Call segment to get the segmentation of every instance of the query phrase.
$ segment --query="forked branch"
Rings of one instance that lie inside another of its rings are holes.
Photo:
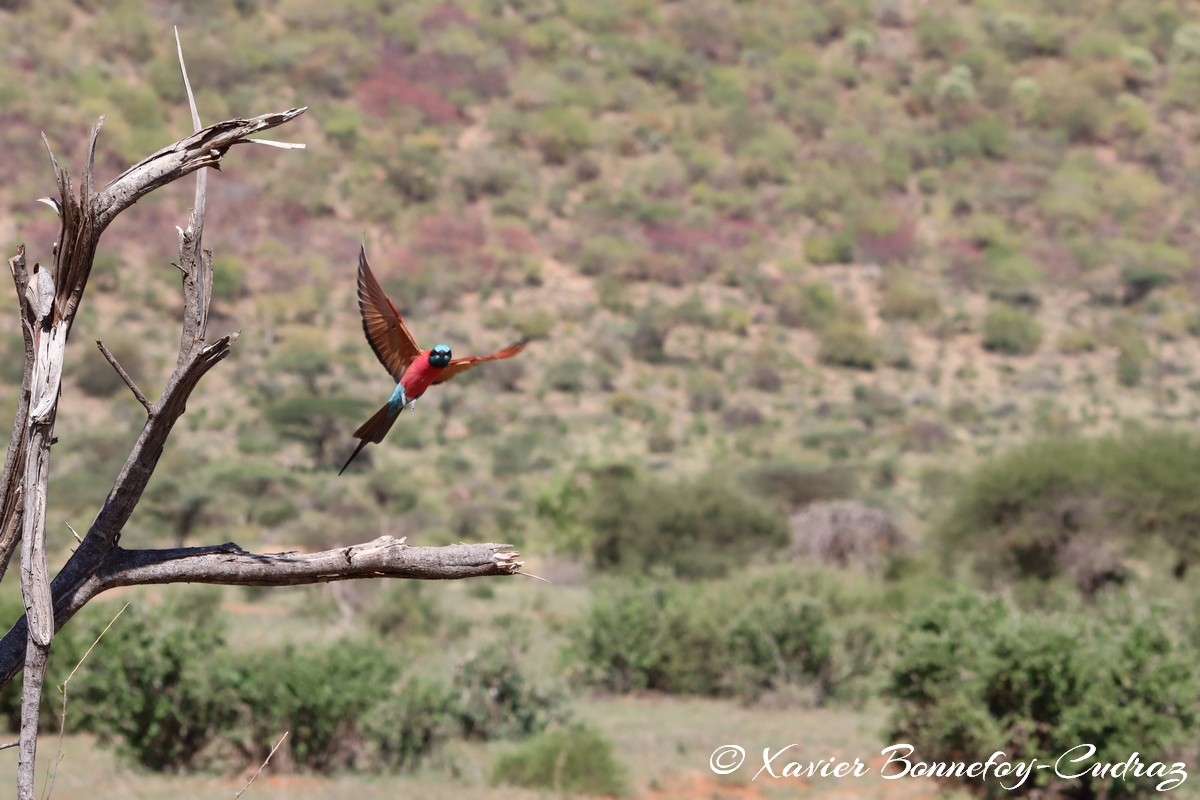
[[[188,98],[197,131],[132,166],[101,190],[95,189],[94,168],[96,145],[103,118],[92,128],[79,194],[46,142],[59,190],[56,207],[61,223],[52,269],[26,266],[24,245],[9,262],[16,288],[25,341],[25,372],[10,444],[0,477],[0,580],[18,543],[23,542],[22,581],[27,612],[0,640],[0,687],[27,666],[17,796],[32,799],[37,711],[46,659],[54,633],[97,594],[118,586],[188,582],[264,586],[296,585],[362,578],[454,579],[518,574],[522,566],[518,554],[502,544],[465,544],[439,548],[414,547],[391,537],[317,553],[253,554],[232,543],[203,547],[155,550],[128,550],[120,547],[120,536],[156,468],[167,441],[200,379],[230,353],[236,331],[209,342],[206,335],[212,283],[212,253],[203,246],[207,167],[219,168],[223,156],[236,144],[265,141],[249,137],[284,124],[306,111],[302,108],[226,121],[202,129],[184,68]],[[96,343],[147,412],[146,422],[93,523],[63,568],[49,582],[45,562],[46,487],[67,337],[84,294],[101,234],[120,213],[151,191],[198,170],[195,202],[187,227],[179,229],[179,257],[184,303],[178,358],[161,395],[153,401],[146,397],[101,342]],[[277,144],[290,150],[303,146]]]

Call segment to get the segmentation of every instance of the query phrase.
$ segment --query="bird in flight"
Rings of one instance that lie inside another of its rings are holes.
[[[340,471],[340,476],[367,443],[381,443],[403,409],[412,408],[416,400],[432,385],[440,384],[479,363],[512,357],[525,348],[526,340],[519,340],[505,348],[488,355],[452,358],[451,348],[445,344],[438,344],[429,350],[422,350],[416,343],[396,308],[384,292],[366,260],[365,248],[360,247],[358,275],[358,303],[367,340],[378,359],[398,383],[388,401],[352,434],[361,441]]]

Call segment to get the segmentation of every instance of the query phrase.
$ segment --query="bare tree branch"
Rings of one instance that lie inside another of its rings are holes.
[[[44,671],[53,634],[61,624],[53,614],[57,592],[71,592],[78,580],[100,565],[142,494],[175,421],[184,411],[187,397],[206,371],[227,356],[235,334],[201,347],[209,297],[211,262],[193,264],[190,275],[185,269],[185,310],[190,311],[178,363],[158,404],[153,407],[139,443],[149,447],[134,450],[95,523],[53,584],[49,581],[45,551],[45,517],[50,455],[67,340],[91,271],[100,235],[115,216],[149,191],[205,166],[215,166],[228,148],[245,136],[289,121],[304,110],[293,110],[248,120],[232,120],[198,132],[132,167],[100,193],[94,191],[94,156],[102,118],[91,130],[81,195],[75,196],[70,179],[46,143],[59,187],[60,232],[53,275],[36,264],[25,282],[23,318],[32,322],[32,364],[27,364],[29,395],[25,414],[18,418],[24,447],[23,476],[20,487],[21,585],[26,614],[26,674],[23,693],[17,789],[20,800],[34,800],[37,717]],[[195,234],[202,228],[203,180],[198,195],[198,211],[180,241],[198,243]],[[181,259],[187,260],[190,253],[181,247]],[[113,527],[97,525],[105,517]]]
[[[101,231],[123,211],[146,194],[203,167],[218,167],[223,156],[233,145],[246,142],[251,135],[285,124],[304,112],[307,108],[295,108],[282,112],[270,113],[251,118],[240,118],[214,124],[158,151],[127,170],[115,179],[95,197],[95,214]]]
[[[234,543],[187,548],[127,550],[116,546],[100,566],[68,592],[56,592],[55,619],[60,627],[97,595],[109,589],[133,585],[181,583],[264,586],[291,586],[357,579],[393,578],[398,579],[450,580],[523,574],[521,556],[506,544],[460,544],[441,547],[409,546],[402,540],[384,536],[367,543],[308,554],[291,552],[268,554],[252,554]],[[0,686],[20,672],[27,624],[22,618],[0,641]]]
[[[20,730],[17,781],[17,792],[19,800],[33,800],[35,785],[34,780],[36,772],[36,730],[40,707],[41,692],[49,650],[49,646],[42,646],[36,643],[33,636],[26,636],[25,676],[22,697],[22,721]],[[28,735],[29,719],[33,719],[33,736]]]
[[[143,550],[117,550],[96,575],[103,590],[120,586],[186,582],[257,586],[283,586],[366,578],[399,578],[439,580],[516,574],[523,564],[508,544],[462,544],[439,547],[408,546],[402,539],[383,536],[371,542],[308,554],[295,553],[253,554],[232,543],[207,547]]]
[[[266,767],[275,753],[283,743],[291,731],[285,731],[265,759],[258,769],[249,779],[242,789],[238,791],[235,796],[235,800],[239,800]]]
[[[98,348],[122,380],[131,391],[135,397],[146,410],[148,414],[153,414],[153,409],[148,400],[133,380],[108,349],[101,340],[97,339],[96,344]]]
[[[34,357],[25,431],[26,446],[21,494],[23,501],[21,533],[22,545],[20,584],[28,628],[22,707],[17,785],[19,800],[34,800],[37,737],[42,686],[51,643],[56,629],[53,614],[53,600],[45,552],[45,522],[50,450],[60,393],[66,342],[71,319],[59,317],[54,306],[55,286],[49,272],[36,263],[24,297],[33,316]]]
[[[25,341],[25,372],[9,448],[0,477],[0,580],[19,540],[22,546],[21,583],[26,613],[0,640],[0,687],[25,668],[17,789],[20,800],[33,800],[38,710],[47,658],[54,633],[97,594],[119,586],[189,582],[238,585],[280,586],[369,578],[455,579],[519,574],[523,564],[507,544],[464,544],[441,548],[413,547],[391,537],[317,553],[253,554],[234,544],[158,550],[129,550],[119,547],[120,537],[157,466],[167,441],[201,378],[230,353],[237,331],[210,342],[206,339],[212,286],[213,254],[203,246],[208,166],[217,169],[226,152],[237,143],[263,143],[291,149],[304,147],[249,138],[293,120],[304,108],[221,122],[202,129],[177,35],[177,49],[196,132],[138,162],[97,192],[94,175],[95,153],[103,116],[91,129],[79,194],[43,135],[58,186],[58,199],[49,201],[61,218],[53,268],[27,270],[23,245],[9,262],[18,296]],[[147,419],[104,503],[76,549],[52,581],[48,577],[45,540],[46,492],[67,340],[89,278],[101,234],[119,214],[149,192],[198,170],[195,198],[187,229],[179,229],[179,257],[184,305],[178,356],[161,396],[151,403],[100,340],[96,344],[147,412]]]
[[[201,168],[197,173],[193,209],[187,230],[180,230],[180,269],[183,276],[185,305],[178,362],[181,366],[190,356],[194,347],[205,338],[211,296],[212,260],[211,251],[204,251],[202,245],[207,196],[207,169]],[[195,132],[201,131],[201,121],[188,75],[177,28],[175,34],[178,58]]]
[[[25,358],[22,385],[5,463],[0,478],[0,491],[4,492],[0,509],[0,580],[2,580],[19,539],[22,509],[21,494],[19,487],[23,475],[25,431],[34,353],[33,348],[33,320],[29,305],[20,302]],[[19,299],[26,297],[29,282],[25,258],[25,244],[18,244],[17,255],[8,261]]]

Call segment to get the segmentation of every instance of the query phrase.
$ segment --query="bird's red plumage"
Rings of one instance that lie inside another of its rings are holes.
[[[438,377],[440,370],[430,365],[429,356],[431,351],[423,350],[420,354],[409,366],[403,375],[400,381],[404,387],[405,392],[409,400],[421,397],[426,390]]]

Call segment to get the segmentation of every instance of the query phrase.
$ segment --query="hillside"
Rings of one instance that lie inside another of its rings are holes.
[[[1195,760],[1200,722],[1196,592],[1185,578],[1200,562],[1199,419],[1200,1],[1072,0],[452,0],[216,0],[210,3],[1,0],[0,245],[46,263],[59,224],[40,198],[53,186],[40,132],[77,176],[90,124],[104,114],[97,156],[99,181],[191,130],[170,27],[177,24],[204,122],[308,106],[279,136],[307,149],[236,148],[210,176],[205,244],[216,252],[212,335],[241,331],[231,356],[201,382],[121,543],[133,546],[234,541],[250,549],[324,548],[390,534],[418,543],[511,541],[546,582],[360,582],[282,590],[122,589],[88,609],[57,637],[47,685],[59,685],[126,598],[135,600],[74,683],[62,793],[81,796],[135,781],[154,797],[231,793],[287,729],[293,736],[255,790],[266,796],[428,795],[535,796],[578,778],[580,791],[648,796],[933,796],[931,784],[771,784],[711,774],[713,746],[741,741],[751,754],[804,732],[805,753],[878,756],[881,740],[914,741],[925,758],[1051,757],[1084,740],[1115,764],[1133,741],[1146,756]],[[101,338],[152,398],[173,364],[181,303],[175,249],[193,192],[187,180],[143,200],[106,231],[68,353],[46,528],[55,569],[98,509],[145,417],[93,342]],[[394,388],[362,337],[353,282],[359,243],[421,344],[480,354],[528,336],[525,352],[434,388],[340,478],[357,427]],[[23,346],[14,298],[0,320],[0,409],[16,406]],[[1087,780],[1037,789],[1107,797],[1116,784]],[[21,614],[12,579],[0,596],[8,620]],[[57,696],[43,706],[43,730],[57,730]],[[10,686],[0,716],[11,725],[19,713]],[[566,743],[589,756],[566,769]]]
[[[78,165],[88,125],[104,113],[98,175],[109,175],[188,129],[168,21],[179,25],[205,120],[308,105],[286,137],[308,143],[304,153],[236,152],[212,182],[207,244],[217,252],[217,330],[241,329],[236,355],[204,384],[168,457],[150,493],[162,501],[135,519],[142,536],[170,536],[191,502],[207,535],[312,546],[387,530],[427,539],[516,538],[547,551],[546,526],[530,515],[538,495],[584,466],[629,461],[675,476],[775,462],[850,469],[858,493],[919,524],[946,472],[1045,432],[1117,430],[1128,423],[1196,419],[1198,407],[1195,100],[1200,87],[1200,4],[827,1],[808,3],[515,1],[321,3],[306,1],[213,3],[202,12],[181,4],[14,2],[0,12],[9,34],[0,72],[4,125],[0,241],[24,241],[44,261],[57,224],[33,199],[48,192],[50,170],[37,132],[44,130],[61,158]],[[90,342],[102,337],[148,388],[162,381],[179,300],[170,259],[191,192],[183,185],[141,204],[108,233],[69,365],[51,517],[83,524],[104,494],[140,413]],[[524,334],[536,340],[521,357],[441,388],[350,476],[334,478],[360,417],[392,389],[360,336],[352,285],[359,240],[420,340],[483,352]],[[20,339],[15,315],[5,316],[5,400],[13,401]],[[242,492],[241,504],[206,502],[225,487]]]

